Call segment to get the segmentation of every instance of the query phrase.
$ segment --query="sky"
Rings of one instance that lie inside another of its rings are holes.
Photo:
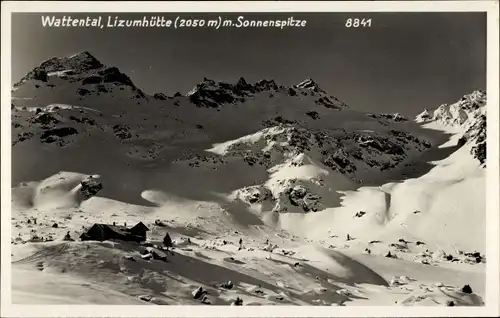
[[[280,85],[294,85],[310,77],[330,94],[339,98],[352,108],[375,112],[397,112],[407,115],[414,115],[426,108],[434,108],[443,103],[452,103],[474,90],[486,88],[486,14],[481,12],[425,13],[371,13],[293,13],[265,14],[259,13],[223,14],[223,18],[235,19],[241,15],[248,19],[285,19],[289,17],[307,21],[305,27],[281,29],[273,28],[186,28],[54,28],[42,27],[40,13],[18,13],[12,15],[12,81],[17,82],[28,72],[45,60],[57,56],[66,56],[82,51],[88,51],[104,64],[117,67],[131,78],[135,85],[148,93],[162,92],[170,96],[177,92],[186,93],[204,78],[233,82],[243,76],[249,83],[262,79],[273,79]],[[371,27],[348,28],[344,25],[348,18],[371,18]],[[173,20],[176,16],[210,19],[219,14],[203,14],[169,13],[160,15]],[[145,14],[118,14],[121,19],[141,19]],[[117,16],[115,13],[92,13],[93,16]],[[73,18],[87,15],[71,14]]]

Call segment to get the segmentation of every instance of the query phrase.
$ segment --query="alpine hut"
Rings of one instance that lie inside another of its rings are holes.
[[[80,238],[82,241],[91,240],[102,241],[115,239],[114,240],[130,241],[141,242],[146,240],[146,232],[150,230],[140,221],[138,224],[131,228],[124,226],[119,225],[99,224],[95,224],[86,232],[81,234]]]

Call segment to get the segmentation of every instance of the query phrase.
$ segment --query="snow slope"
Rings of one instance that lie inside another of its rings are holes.
[[[322,90],[311,78],[289,88],[266,79],[250,85],[243,78],[234,84],[205,79],[185,95],[145,94],[116,68],[103,65],[87,51],[73,56],[45,61],[14,86],[12,104],[12,217],[13,299],[15,303],[74,303],[73,296],[81,295],[81,303],[126,304],[232,304],[239,296],[246,305],[286,304],[307,305],[451,305],[481,305],[484,296],[485,138],[485,92],[475,92],[456,103],[419,115],[415,123],[397,114],[372,114],[351,110],[346,103]],[[79,235],[95,223],[134,224],[141,221],[147,224],[149,245],[159,245],[167,231],[175,242],[173,253],[166,252],[167,262],[149,257],[148,246],[121,242],[78,242]],[[207,291],[206,299],[193,297],[192,292],[200,287]],[[462,292],[465,284],[472,285],[473,293]],[[53,292],[54,283],[61,284],[63,292]]]

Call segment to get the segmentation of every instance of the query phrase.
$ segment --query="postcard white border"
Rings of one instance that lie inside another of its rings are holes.
[[[499,160],[499,63],[499,36],[498,1],[370,1],[334,2],[318,1],[284,2],[247,1],[165,2],[140,1],[134,2],[66,1],[3,1],[1,5],[1,70],[1,106],[1,221],[1,251],[1,317],[41,317],[72,316],[83,317],[104,316],[117,317],[259,317],[263,316],[276,317],[288,317],[307,316],[321,317],[342,316],[349,317],[368,316],[372,317],[393,316],[403,317],[416,316],[424,317],[441,316],[498,316],[500,311],[499,298],[499,227],[500,223],[499,212],[500,179]],[[11,80],[11,12],[167,12],[352,12],[472,12],[487,12],[487,90],[488,106],[487,129],[487,210],[487,260],[486,307],[374,307],[255,306],[250,307],[218,306],[106,306],[88,305],[83,306],[23,305],[11,305],[10,249],[11,228],[10,223],[11,185],[11,143],[10,106]]]

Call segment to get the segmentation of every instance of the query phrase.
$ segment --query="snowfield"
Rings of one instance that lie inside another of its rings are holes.
[[[12,104],[12,300],[14,304],[229,305],[398,306],[483,306],[485,297],[486,237],[486,92],[476,91],[454,103],[425,111],[412,120],[397,114],[370,114],[356,111],[309,79],[292,87],[281,86],[269,79],[250,84],[241,78],[235,85],[206,79],[185,95],[145,94],[116,68],[103,65],[87,51],[73,56],[45,61],[14,86]],[[133,225],[142,221],[149,229],[146,242],[79,240],[80,235],[96,223]],[[173,247],[167,251],[162,244],[166,233],[172,237]]]

